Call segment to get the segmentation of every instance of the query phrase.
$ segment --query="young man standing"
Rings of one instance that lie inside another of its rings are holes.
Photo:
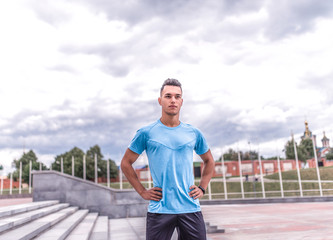
[[[175,79],[168,79],[163,83],[158,101],[162,109],[162,115],[160,119],[154,123],[138,130],[136,134],[125,153],[121,163],[122,170],[130,183],[143,199],[150,200],[147,216],[146,240],[169,240],[171,237],[175,228],[177,227],[179,239],[188,240],[206,240],[206,235],[205,224],[201,212],[199,200],[204,194],[212,175],[215,164],[211,153],[205,139],[200,131],[192,126],[179,121],[179,114],[183,103],[181,83]],[[154,187],[150,189],[146,189],[139,180],[132,166],[132,165],[144,150],[147,154]],[[193,150],[200,156],[204,163],[201,181],[198,186],[194,185],[193,166]]]

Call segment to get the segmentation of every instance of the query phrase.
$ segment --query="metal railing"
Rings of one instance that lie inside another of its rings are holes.
[[[210,181],[205,198],[210,200],[215,199],[234,199],[257,198],[278,197],[283,198],[293,196],[303,197],[304,195],[309,196],[316,196],[333,195],[333,181],[322,181],[320,175],[317,156],[315,154],[316,171],[319,180],[301,180],[301,178],[295,142],[294,140],[295,157],[296,159],[297,180],[283,180],[281,169],[279,156],[277,159],[279,180],[275,181],[263,179],[264,177],[260,155],[258,152],[259,160],[260,175],[258,181],[254,181],[250,182],[244,179],[242,171],[242,163],[239,152],[238,154],[239,174],[239,179],[235,178],[227,178],[225,172],[223,173],[221,178],[215,178]],[[110,183],[110,168],[109,161],[107,161],[107,171],[106,175],[107,182],[102,184],[108,187],[123,189],[132,188],[124,178],[120,168],[119,169],[119,183]],[[17,189],[13,188],[13,177],[11,172],[10,177],[10,189],[3,189],[3,180],[1,177],[1,185],[0,194],[12,194],[15,192],[22,193],[22,163],[20,163],[19,176],[19,188]],[[23,189],[25,192],[32,193],[32,185],[31,176],[32,164],[30,161],[29,166],[29,183],[28,188]],[[94,161],[95,183],[98,183],[97,156],[95,153]],[[148,188],[152,188],[151,176],[148,168],[148,177],[147,181],[143,181],[144,186]],[[83,162],[83,174],[82,178],[86,180],[86,157],[84,156],[82,160]],[[74,157],[72,157],[72,176],[74,176],[74,172],[75,164]],[[222,155],[221,162],[223,172],[225,169],[225,163]],[[64,173],[63,162],[63,158],[61,158],[61,163],[60,172]],[[236,191],[234,185],[239,183],[240,191]],[[318,184],[318,188],[308,185],[309,184]],[[252,191],[249,191],[250,185],[254,187]],[[195,180],[195,184],[199,184],[199,180]],[[323,188],[323,184],[329,185]],[[295,189],[290,189],[292,185]],[[42,170],[41,165],[40,166],[40,170]]]

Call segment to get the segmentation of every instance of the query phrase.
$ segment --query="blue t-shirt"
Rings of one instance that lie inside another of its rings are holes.
[[[193,150],[199,155],[206,153],[209,149],[206,141],[202,134],[199,130],[188,124],[181,123],[176,127],[166,127],[160,120],[137,131],[135,136],[129,146],[129,149],[140,155],[145,149],[147,154],[154,187],[158,187],[162,188],[162,192],[163,198],[159,201],[155,201],[151,200],[148,208],[148,212],[155,213],[167,213],[171,214],[188,213],[200,211],[199,199],[195,200],[189,196],[190,186],[194,185],[193,166]]]

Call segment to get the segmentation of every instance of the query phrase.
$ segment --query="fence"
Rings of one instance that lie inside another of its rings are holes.
[[[293,196],[303,197],[304,195],[309,196],[316,196],[333,195],[333,181],[322,181],[320,175],[317,156],[315,156],[317,180],[301,180],[301,177],[295,141],[294,142],[295,158],[296,161],[297,181],[282,179],[282,172],[280,166],[280,160],[278,157],[277,161],[279,180],[277,181],[268,180],[264,179],[264,174],[260,156],[258,152],[259,160],[260,175],[258,179],[253,175],[252,177],[252,181],[248,181],[248,177],[243,177],[242,168],[242,162],[240,158],[240,154],[238,154],[239,176],[238,178],[231,178],[227,179],[224,172],[221,178],[215,178],[210,181],[205,198],[210,200],[215,199],[234,199],[257,198],[263,198],[278,197],[283,198]],[[22,163],[20,163],[19,178],[19,185],[18,189],[13,188],[13,178],[11,173],[10,175],[10,189],[3,189],[3,177],[1,180],[1,189],[0,194],[27,193],[31,193],[32,189],[31,174],[32,163],[30,161],[29,184],[27,188],[22,189]],[[119,169],[119,182],[113,183],[110,182],[110,170],[109,161],[107,161],[107,173],[106,182],[100,183],[106,186],[115,188],[124,189],[132,188],[128,182],[124,178],[120,168]],[[147,181],[142,181],[143,185],[148,188],[152,187],[150,172],[148,169]],[[97,159],[97,155],[95,155],[94,162],[95,183],[98,183]],[[83,174],[82,178],[86,180],[86,157],[84,156],[82,160],[83,162]],[[74,172],[75,164],[74,157],[72,157],[72,176],[74,176]],[[63,161],[61,157],[61,163],[60,171],[64,174]],[[222,155],[221,164],[223,169],[225,169],[225,163]],[[198,185],[200,180],[195,180],[195,184]]]
[[[311,196],[323,196],[325,191],[325,195],[333,195],[333,181],[322,181],[321,178],[318,163],[317,155],[315,154],[315,166],[318,179],[316,180],[301,180],[301,177],[296,146],[296,142],[293,140],[295,156],[297,176],[298,180],[297,181],[283,180],[282,177],[279,156],[277,159],[278,165],[277,163],[278,169],[279,181],[273,181],[264,180],[263,170],[261,161],[260,152],[258,152],[260,173],[260,181],[257,182],[254,175],[252,183],[248,182],[242,175],[242,162],[240,158],[240,154],[238,154],[239,174],[239,189],[237,181],[227,181],[224,173],[222,179],[212,179],[208,186],[208,194],[204,197],[209,200],[222,198],[226,199],[233,198],[238,198],[245,199],[246,197],[253,198],[279,197],[283,198],[291,196],[296,196],[303,197],[304,195]],[[222,169],[225,169],[225,164],[223,154],[221,159]],[[312,136],[314,154],[316,153],[314,139]],[[196,184],[199,184],[199,180],[196,180]],[[326,186],[323,190],[323,182]],[[271,189],[268,192],[265,188]],[[253,187],[252,191],[248,190]]]

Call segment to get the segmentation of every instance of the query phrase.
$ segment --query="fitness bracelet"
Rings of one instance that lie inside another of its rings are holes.
[[[202,190],[203,194],[205,194],[205,189],[199,185],[198,188]]]

